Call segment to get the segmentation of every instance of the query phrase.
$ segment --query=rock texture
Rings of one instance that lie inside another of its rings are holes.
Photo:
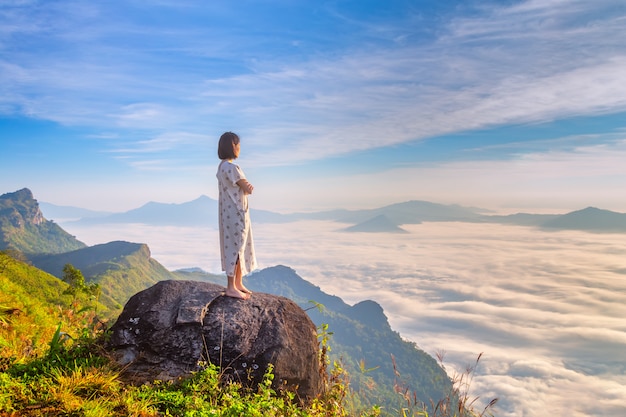
[[[260,383],[269,363],[274,366],[274,386],[295,390],[302,400],[313,398],[321,392],[322,378],[319,371],[318,346],[315,326],[303,310],[287,298],[256,292],[248,301],[223,296],[224,288],[218,285],[199,281],[162,281],[133,296],[112,328],[108,347],[113,351],[117,361],[126,367],[125,374],[136,381],[168,380],[186,376],[191,372],[199,370],[203,361],[219,365],[226,376],[250,386]]]

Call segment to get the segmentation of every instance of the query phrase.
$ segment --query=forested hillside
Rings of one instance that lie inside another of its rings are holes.
[[[0,252],[0,356],[18,361],[38,356],[49,350],[49,344],[58,326],[69,337],[76,338],[80,336],[88,322],[98,315],[103,324],[112,317],[109,309],[95,298],[82,293],[75,297],[68,291],[69,285],[61,280],[22,261],[17,260],[5,253]]]
[[[61,278],[64,265],[70,264],[82,271],[88,282],[99,284],[103,294],[110,300],[109,307],[120,309],[132,295],[152,285],[161,280],[173,279],[177,277],[151,257],[150,251],[147,245],[120,241],[116,241],[89,247],[70,252],[59,254],[52,254],[36,255],[29,257],[34,265],[47,272]]]
[[[0,251],[0,366],[0,412],[11,411],[23,415],[61,415],[83,415],[87,409],[100,410],[95,415],[182,415],[191,410],[214,410],[215,413],[197,415],[227,415],[249,403],[243,397],[232,402],[233,392],[260,401],[258,395],[271,400],[271,409],[280,411],[274,415],[326,416],[331,415],[400,415],[423,409],[424,405],[444,399],[456,399],[452,382],[434,359],[391,329],[381,307],[373,301],[365,301],[351,307],[338,297],[326,294],[300,277],[291,268],[279,266],[256,272],[247,279],[252,290],[286,296],[306,310],[318,327],[320,334],[320,354],[327,358],[327,348],[336,364],[329,363],[326,395],[308,408],[295,408],[289,399],[271,390],[271,382],[262,393],[241,392],[241,387],[223,387],[219,381],[219,372],[209,368],[198,378],[210,378],[205,383],[214,387],[212,392],[196,391],[197,386],[156,386],[145,392],[125,385],[102,349],[107,330],[130,297],[161,280],[176,279],[208,280],[224,285],[224,277],[196,271],[169,271],[152,258],[148,245],[121,241],[86,247],[57,226],[44,220],[29,190],[4,195],[0,224],[9,226],[2,229],[3,241],[11,242]],[[266,404],[252,403],[252,415],[267,415]],[[171,395],[180,397],[173,405]],[[69,384],[63,392],[59,391],[63,384]],[[193,377],[188,383],[195,384]]]
[[[293,269],[283,266],[276,266],[261,270],[250,275],[246,280],[246,286],[254,291],[265,292],[290,298],[305,309],[316,325],[326,328],[333,335],[330,339],[331,355],[335,360],[340,360],[350,375],[351,388],[360,393],[360,399],[366,406],[381,405],[386,409],[396,409],[401,406],[404,400],[396,390],[407,390],[416,401],[427,403],[432,399],[444,398],[450,391],[452,383],[447,375],[435,359],[423,351],[416,345],[403,339],[398,333],[392,330],[380,305],[373,301],[365,301],[349,307],[341,298],[324,293],[321,289],[301,278]],[[223,284],[223,277],[198,271],[177,271],[183,278],[201,280]]]
[[[86,247],[87,246],[65,231],[55,223],[44,218],[35,199],[29,189],[24,189],[14,192],[0,195],[0,250],[10,249],[19,251],[26,254],[61,253]]]

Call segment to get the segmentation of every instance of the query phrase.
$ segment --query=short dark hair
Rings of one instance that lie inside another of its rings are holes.
[[[220,136],[218,147],[218,155],[219,159],[223,160],[228,159],[235,159],[236,157],[234,153],[234,145],[241,143],[238,135],[232,132],[226,132]]]

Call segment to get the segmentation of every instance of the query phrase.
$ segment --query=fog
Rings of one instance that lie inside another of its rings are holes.
[[[564,231],[550,232],[519,226],[461,223],[430,223],[403,226],[409,234],[353,233],[338,232],[344,225],[331,222],[310,221],[276,225],[253,224],[258,260],[262,268],[282,264],[293,268],[300,276],[351,304],[370,298],[382,305],[394,329],[433,356],[444,351],[445,366],[450,374],[462,372],[483,352],[472,382],[471,393],[483,405],[496,396],[500,399],[494,411],[497,416],[565,415],[570,416],[613,416],[626,414],[626,240],[624,234],[597,234]],[[220,266],[217,231],[210,229],[133,225],[79,226],[69,223],[61,226],[89,245],[117,240],[148,243],[154,258],[171,270],[187,267],[200,267],[210,272],[220,273]]]

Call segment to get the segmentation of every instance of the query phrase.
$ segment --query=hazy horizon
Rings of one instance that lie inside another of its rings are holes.
[[[622,213],[626,213],[626,206],[620,209],[610,209],[591,202],[587,205],[564,207],[559,209],[537,206],[514,206],[509,204],[505,204],[501,206],[492,206],[476,204],[465,204],[459,201],[445,202],[418,199],[399,200],[382,202],[380,204],[371,204],[359,206],[353,205],[348,207],[336,205],[323,209],[317,209],[284,211],[275,211],[261,207],[251,207],[252,210],[262,210],[282,214],[309,213],[337,210],[364,210],[375,209],[405,203],[412,201],[424,201],[430,203],[471,208],[485,211],[485,214],[494,215],[507,215],[520,213],[537,214],[565,214],[591,207]],[[106,215],[115,214],[121,214],[144,207],[145,205],[154,203],[166,205],[177,205],[189,203],[203,197],[207,197],[217,202],[217,199],[207,194],[202,194],[189,200],[179,201],[168,201],[161,199],[146,201],[130,208],[126,210],[112,211],[106,211],[85,207],[47,201],[43,201],[34,196],[35,200],[40,204],[49,204],[63,210],[75,209],[106,213]],[[82,216],[73,218],[51,218],[51,220],[64,222],[81,220]],[[14,190],[0,193],[1,194],[17,191],[19,190]],[[254,198],[250,196],[250,201],[253,202]],[[47,219],[46,213],[43,214]]]
[[[350,304],[371,298],[383,307],[393,329],[433,356],[444,350],[447,370],[461,372],[483,352],[471,391],[484,402],[496,397],[500,398],[495,415],[501,417],[527,415],[614,416],[626,411],[626,323],[626,250],[622,234],[598,234],[570,231],[548,232],[521,226],[444,222],[402,226],[411,233],[399,235],[337,232],[346,225],[327,221],[305,221],[283,224],[253,224],[260,269],[281,264],[293,268],[300,276]],[[159,227],[136,224],[89,226],[61,225],[89,245],[116,239],[148,244],[155,259],[171,270],[197,266],[211,273],[221,273],[217,231],[210,228],[184,227]]]

